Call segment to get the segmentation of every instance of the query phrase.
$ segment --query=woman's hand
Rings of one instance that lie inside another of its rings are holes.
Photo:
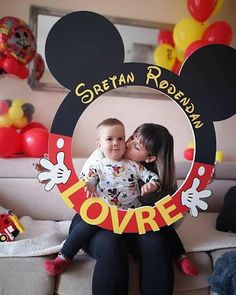
[[[45,172],[50,171],[45,168],[39,163],[33,163],[34,166],[37,171],[41,173],[41,172]],[[50,179],[46,180],[42,180],[40,181],[39,179],[39,183],[43,184],[47,184],[50,180]]]
[[[84,187],[85,193],[86,191],[86,196],[87,198],[92,197],[93,197],[96,191],[96,189],[95,185],[89,182],[86,182],[86,183]]]
[[[142,196],[150,192],[156,191],[159,187],[160,186],[156,183],[152,182],[149,182],[145,184],[141,187],[141,196]]]

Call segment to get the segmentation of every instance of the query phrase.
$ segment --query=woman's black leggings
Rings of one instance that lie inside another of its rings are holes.
[[[81,220],[80,216],[76,214],[72,221],[70,229],[70,234],[61,251],[65,255],[69,258],[74,256],[80,248],[84,248],[90,255],[96,259],[96,263],[93,276],[92,289],[93,295],[128,295],[129,270],[128,257],[130,252],[140,264],[140,285],[141,295],[171,295],[173,290],[173,271],[172,258],[166,240],[161,232],[148,232],[144,235],[134,234],[125,234],[119,235],[107,230],[88,224]]]
[[[139,279],[141,295],[171,295],[173,292],[174,277],[172,259],[168,245],[164,237],[161,232],[154,232],[150,231],[143,235],[135,234],[126,234],[125,237],[130,253],[136,258],[140,265],[140,281]]]

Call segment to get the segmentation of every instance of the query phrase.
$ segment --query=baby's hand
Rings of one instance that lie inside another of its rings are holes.
[[[157,190],[159,186],[155,183],[151,182],[149,182],[145,184],[141,187],[141,196],[150,192],[156,191]]]
[[[87,198],[92,197],[94,196],[96,189],[95,185],[89,182],[86,182],[85,186],[84,187],[85,193],[86,191],[86,196]]]

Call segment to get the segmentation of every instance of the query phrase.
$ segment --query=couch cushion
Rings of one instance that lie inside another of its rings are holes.
[[[176,266],[174,263],[175,271],[175,285],[174,289],[177,291],[182,290],[190,290],[206,288],[209,286],[208,282],[208,278],[210,274],[212,271],[212,264],[210,256],[205,252],[197,252],[193,253],[188,253],[188,255],[195,265],[198,267],[199,271],[199,275],[195,277],[187,276],[182,273]]]
[[[17,158],[0,158],[0,167],[4,167],[4,169],[0,169],[0,177],[2,178],[6,177],[17,178],[34,178],[36,177],[38,173],[35,169],[35,168],[34,164],[39,163],[40,158],[15,157]],[[78,173],[79,174],[81,169],[87,158],[75,158],[74,160],[73,158],[73,163],[74,167]]]
[[[93,271],[95,263],[95,260],[85,254],[83,255],[77,255],[72,265],[63,273],[57,278],[55,290],[56,294],[61,295],[74,295],[76,289],[77,293],[75,294],[91,295],[91,287]],[[209,285],[207,279],[212,270],[211,264],[211,260],[208,254],[202,252],[197,253],[191,253],[189,254],[191,258],[198,267],[200,272],[199,276],[193,278],[185,275],[181,273],[179,269],[175,265],[175,291],[185,290],[187,295],[189,290],[198,289],[202,289],[204,293],[197,293],[200,294],[209,294],[204,291],[205,289],[206,291]],[[129,295],[140,295],[138,288],[138,277],[139,269],[138,265],[133,258],[130,258],[130,272]]]
[[[45,192],[43,185],[39,184],[37,179],[33,178],[0,178],[0,185],[1,189],[0,194],[0,201],[1,205],[5,207],[13,210],[19,217],[27,215],[35,219],[54,220],[66,220],[71,219],[75,212],[73,209],[68,208],[62,199],[58,189],[56,188],[49,192]]]
[[[198,217],[196,218],[191,217],[189,214],[186,214],[182,223],[177,229],[177,231],[184,245],[187,252],[202,251],[208,251],[225,248],[231,248],[236,247],[236,234],[232,233],[228,233],[219,231],[215,229],[216,219],[219,213],[208,212],[204,213],[200,213]]]
[[[54,293],[55,278],[48,276],[46,272],[43,269],[43,263],[46,258],[44,257],[34,257],[32,258],[1,258],[0,269],[0,294],[9,295],[47,295],[53,295]]]
[[[81,255],[77,255],[74,259],[72,264],[66,271],[61,274],[56,278],[55,293],[59,295],[73,295],[77,294],[86,295],[91,295],[92,277],[95,261],[94,259],[85,254]]]
[[[215,168],[215,174],[214,179],[219,180],[219,179],[232,180],[236,180],[236,175],[235,162],[224,162],[222,163],[218,163]],[[189,171],[191,167],[192,162],[182,161],[177,161],[176,164],[176,170],[177,178],[180,179],[185,179],[185,178]]]

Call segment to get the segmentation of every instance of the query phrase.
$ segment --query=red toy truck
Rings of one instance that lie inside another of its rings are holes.
[[[9,242],[13,240],[19,233],[23,233],[24,231],[24,229],[18,218],[12,211],[13,210],[7,210],[7,212],[2,214],[0,214],[0,242]]]

